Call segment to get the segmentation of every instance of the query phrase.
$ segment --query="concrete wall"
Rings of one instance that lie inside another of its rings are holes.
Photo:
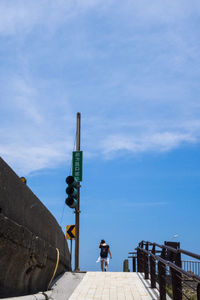
[[[60,253],[60,260],[58,269],[56,276],[64,272],[71,270],[69,252],[65,237],[61,229],[56,220],[48,210],[26,185],[21,180],[7,164],[0,157],[0,297],[23,295],[46,290],[54,270],[57,257],[57,253],[56,248],[58,248]]]

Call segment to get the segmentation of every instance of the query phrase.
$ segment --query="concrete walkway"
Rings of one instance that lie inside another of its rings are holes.
[[[47,300],[45,299],[54,300],[99,300],[97,299],[106,300],[159,300],[159,292],[155,289],[150,289],[150,280],[144,280],[143,276],[139,273],[108,272],[95,272],[79,273],[65,272],[54,284],[51,290],[46,292],[30,295],[19,297],[10,298],[4,299],[21,300]]]
[[[104,300],[154,300],[159,299],[159,294],[157,290],[150,288],[150,284],[148,280],[144,280],[142,275],[137,273],[111,272],[87,272],[85,276],[69,298],[69,300],[95,300],[99,299]]]

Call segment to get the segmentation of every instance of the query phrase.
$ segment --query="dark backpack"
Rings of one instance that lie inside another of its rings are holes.
[[[108,254],[108,252],[109,246],[107,245],[103,246],[101,246],[101,250],[100,255],[102,258],[107,258]]]

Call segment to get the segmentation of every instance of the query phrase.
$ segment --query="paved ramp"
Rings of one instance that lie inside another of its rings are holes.
[[[68,300],[95,300],[99,299],[104,300],[154,300],[159,299],[158,291],[155,289],[151,289],[150,286],[149,281],[143,279],[142,275],[136,273],[114,272],[87,272],[83,279],[74,291]]]

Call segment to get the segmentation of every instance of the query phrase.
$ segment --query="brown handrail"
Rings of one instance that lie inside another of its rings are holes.
[[[152,254],[151,252],[139,247],[136,248],[139,249],[143,251],[145,253],[151,256],[156,260],[160,261],[165,265],[170,267],[178,271],[178,272],[183,274],[187,277],[192,279],[198,282],[199,284],[200,282],[200,276],[193,274],[190,273],[186,271],[179,267],[175,264],[162,258],[159,256]]]
[[[196,254],[186,250],[180,248],[176,249],[172,247],[165,245],[161,245],[159,244],[146,241],[141,241],[145,244],[154,245],[163,249],[168,249],[173,252],[176,253],[181,253],[192,257],[196,259],[199,259],[200,261],[200,255],[198,254]]]
[[[196,290],[197,300],[200,300],[200,276],[186,271],[182,267],[181,254],[184,254],[193,258],[200,260],[200,255],[191,252],[180,248],[180,243],[165,242],[165,245],[161,245],[157,243],[153,243],[148,241],[141,241],[136,249],[135,247],[136,252],[128,252],[133,256],[128,256],[128,258],[132,258],[134,264],[133,271],[136,271],[136,264],[137,266],[137,272],[141,272],[144,273],[145,279],[148,279],[150,274],[151,283],[151,287],[155,289],[157,280],[159,284],[160,300],[166,300],[166,282],[168,274],[167,271],[169,269],[171,277],[173,296],[173,300],[182,300],[183,294],[183,290],[182,281],[187,278],[197,283]],[[162,249],[157,251],[156,247]],[[155,271],[158,270],[158,273]]]

